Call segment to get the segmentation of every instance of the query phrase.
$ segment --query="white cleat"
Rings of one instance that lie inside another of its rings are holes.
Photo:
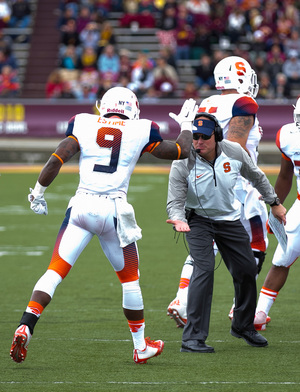
[[[175,298],[169,305],[167,311],[167,315],[171,317],[176,323],[178,328],[182,328],[186,325],[187,319],[186,306],[185,306],[181,304],[179,299]]]
[[[271,320],[272,319],[263,312],[264,311],[260,311],[256,313],[254,321],[254,326],[257,331],[264,330],[266,329],[266,326]]]
[[[156,341],[152,340],[148,337],[145,338],[146,348],[143,350],[134,349],[133,354],[133,360],[138,364],[146,364],[148,359],[152,358],[161,354],[163,350],[164,346],[164,342],[162,340],[158,340]]]

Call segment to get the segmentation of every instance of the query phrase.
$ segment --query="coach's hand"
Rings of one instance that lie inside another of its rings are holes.
[[[172,224],[175,230],[179,232],[186,232],[190,231],[189,225],[186,223],[180,220],[173,220],[170,219],[166,220],[166,223]]]
[[[30,193],[31,192],[28,196],[28,201],[30,202],[30,206],[31,210],[38,214],[43,215],[41,214],[47,215],[48,213],[47,203],[44,198],[44,195],[38,194],[40,195],[36,195],[35,196],[34,191],[31,187],[30,189]]]

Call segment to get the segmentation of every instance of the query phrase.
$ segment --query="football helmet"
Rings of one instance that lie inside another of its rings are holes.
[[[300,129],[300,99],[299,97],[296,103],[297,104],[292,106],[294,106],[294,111],[293,115],[294,117],[294,121],[298,129]]]
[[[101,100],[96,102],[96,106],[98,110],[101,117],[104,117],[108,114],[121,114],[125,116],[131,120],[138,120],[140,111],[139,107],[139,103],[135,94],[130,89],[123,87],[113,87],[106,92],[103,96]]]
[[[255,98],[258,92],[259,86],[257,82],[257,76],[255,72],[247,61],[240,57],[236,56],[230,56],[221,60],[216,66],[214,70],[214,77],[216,85],[215,86],[217,90],[235,89],[241,94],[249,94],[253,98]]]

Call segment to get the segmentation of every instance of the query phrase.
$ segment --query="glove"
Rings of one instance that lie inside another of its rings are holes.
[[[29,188],[31,193],[28,196],[28,200],[31,204],[30,206],[31,210],[38,214],[43,215],[41,214],[47,215],[48,213],[47,203],[44,198],[44,195],[42,194],[33,194],[35,193],[33,189],[31,188]]]
[[[180,125],[181,129],[181,131],[186,130],[192,131],[193,126],[193,122],[197,113],[199,108],[194,99],[190,98],[190,99],[186,100],[183,105],[179,114],[177,115],[171,112],[170,111],[169,116],[173,119]]]

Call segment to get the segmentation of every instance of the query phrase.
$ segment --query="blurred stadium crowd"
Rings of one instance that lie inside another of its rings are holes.
[[[237,55],[247,59],[258,75],[260,90],[257,98],[286,100],[298,98],[300,89],[300,1],[292,0],[159,0],[61,0],[57,12],[57,28],[60,33],[57,66],[49,76],[45,86],[45,97],[51,99],[69,98],[94,101],[102,96],[111,86],[126,86],[135,91],[138,97],[151,102],[163,98],[201,98],[214,88],[213,70],[216,63],[226,55]],[[21,88],[18,78],[18,64],[12,49],[14,39],[20,40],[23,34],[15,38],[3,33],[2,29],[6,27],[26,28],[33,23],[30,0],[0,0],[0,97],[18,97]],[[111,22],[111,14],[118,14],[118,27],[134,32],[152,28],[159,44],[159,52],[156,58],[152,58],[147,50],[141,50],[135,57],[127,48],[118,46],[118,34]],[[180,89],[180,75],[178,71],[178,64],[184,60],[193,64],[193,80],[187,83]]]

